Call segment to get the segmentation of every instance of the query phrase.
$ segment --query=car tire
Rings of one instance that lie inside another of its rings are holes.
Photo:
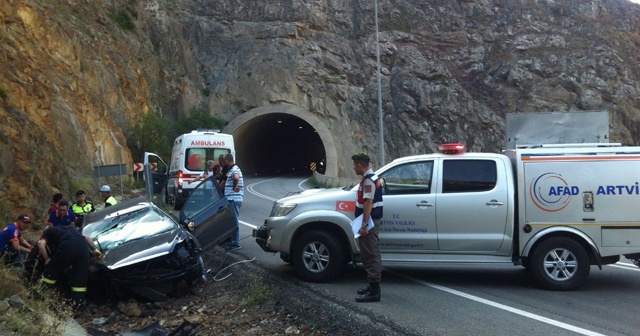
[[[167,188],[163,189],[164,193],[164,203],[167,204],[172,204],[169,194],[166,189]]]
[[[301,279],[310,282],[327,282],[333,279],[342,269],[345,263],[345,256],[344,249],[337,238],[333,234],[323,231],[310,231],[301,235],[295,243],[291,260],[297,273]]]
[[[174,210],[179,211],[183,208],[184,203],[180,201],[178,201],[177,197],[174,197]]]
[[[586,280],[590,271],[590,267],[589,258],[583,246],[573,239],[564,237],[555,237],[542,242],[535,249],[532,254],[529,267],[534,278],[540,286],[546,289],[565,291],[574,290],[581,286]]]

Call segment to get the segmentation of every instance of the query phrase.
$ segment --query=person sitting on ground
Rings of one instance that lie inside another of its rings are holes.
[[[107,207],[115,205],[118,203],[115,197],[111,196],[111,188],[107,185],[103,185],[100,190],[101,196],[102,198],[105,202],[104,206]]]
[[[18,217],[15,222],[7,225],[0,233],[0,259],[4,259],[5,264],[9,264],[17,266],[21,266],[23,253],[29,253],[33,246],[27,242],[22,235],[21,231],[25,230],[31,221],[29,217],[23,214]]]
[[[67,201],[63,200],[64,201],[59,202],[57,210],[54,212],[50,213],[49,217],[47,221],[50,225],[48,226],[68,226],[75,222],[76,218],[75,214],[69,210],[69,205]]]

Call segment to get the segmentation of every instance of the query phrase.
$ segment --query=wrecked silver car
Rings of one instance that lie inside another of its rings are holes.
[[[133,296],[152,301],[162,300],[168,295],[174,294],[180,284],[191,285],[203,277],[205,270],[202,254],[212,247],[229,240],[238,228],[237,220],[229,203],[217,184],[210,181],[203,181],[194,191],[185,204],[177,220],[144,197],[129,200],[88,215],[84,220],[82,232],[93,240],[96,246],[102,252],[103,257],[92,261],[88,295],[106,295],[110,297]]]

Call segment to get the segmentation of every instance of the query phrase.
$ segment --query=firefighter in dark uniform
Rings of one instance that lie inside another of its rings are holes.
[[[378,233],[381,220],[383,214],[382,181],[369,167],[370,158],[367,154],[359,153],[352,156],[354,170],[356,174],[362,176],[357,193],[355,213],[356,218],[362,215],[362,224],[358,232],[359,233],[358,242],[363,266],[366,271],[367,275],[368,286],[357,290],[358,295],[355,300],[358,302],[376,302],[380,301],[381,294],[380,285],[382,270],[380,253],[378,243]],[[369,229],[368,226],[369,219],[373,220],[374,226]]]
[[[46,229],[43,233],[41,238],[38,242],[38,249],[45,262],[45,266],[41,281],[46,285],[50,286],[54,286],[66,270],[71,266],[71,299],[73,300],[74,310],[78,310],[83,305],[86,292],[89,274],[90,249],[98,259],[101,255],[100,251],[96,250],[95,246],[90,238],[81,234],[77,229],[72,226],[55,226]]]

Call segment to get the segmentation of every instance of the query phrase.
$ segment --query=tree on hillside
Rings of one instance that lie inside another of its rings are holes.
[[[142,162],[144,156],[144,152],[153,152],[164,158],[169,158],[171,153],[171,146],[172,142],[170,125],[166,119],[162,116],[160,112],[149,112],[141,118],[134,121],[127,135],[127,144],[132,154],[134,162]]]
[[[225,121],[210,114],[210,112],[204,109],[193,107],[188,113],[180,116],[174,125],[174,131],[176,136],[181,134],[188,133],[199,128],[218,129],[222,129],[225,125]]]

